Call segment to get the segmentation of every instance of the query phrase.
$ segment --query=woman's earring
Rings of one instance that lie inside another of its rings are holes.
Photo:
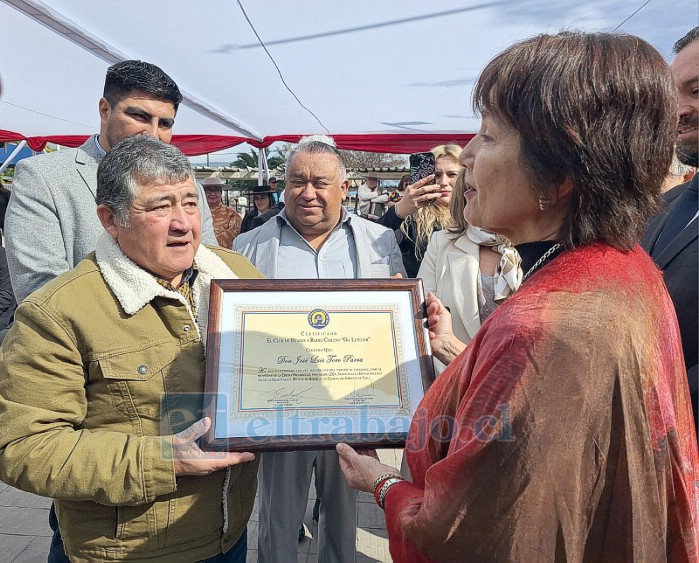
[[[543,211],[547,210],[550,207],[551,203],[551,199],[549,195],[544,194],[540,194],[538,198],[538,202],[540,210]]]

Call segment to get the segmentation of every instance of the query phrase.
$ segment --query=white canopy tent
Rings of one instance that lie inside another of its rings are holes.
[[[670,60],[672,43],[698,22],[697,0],[431,0],[351,0],[211,0],[196,3],[179,0],[121,0],[118,4],[89,0],[0,0],[3,37],[0,65],[3,93],[0,103],[0,140],[28,138],[34,148],[47,138],[75,136],[70,145],[99,129],[97,106],[108,64],[131,57],[155,63],[175,79],[186,97],[175,122],[175,134],[203,136],[185,152],[192,155],[233,146],[246,137],[257,141],[256,147],[314,132],[349,136],[345,148],[382,148],[392,152],[411,152],[414,144],[397,151],[390,141],[396,133],[406,139],[422,134],[433,134],[424,140],[431,144],[477,131],[478,120],[470,110],[470,92],[476,78],[489,59],[509,44],[538,33],[570,29],[629,32],[645,38]],[[203,140],[216,138],[219,143],[201,151]]]

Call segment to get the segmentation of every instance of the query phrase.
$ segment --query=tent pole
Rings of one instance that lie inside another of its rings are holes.
[[[269,170],[265,152],[263,148],[258,148],[258,185],[262,185],[262,184],[267,182],[269,178]],[[264,172],[264,179],[263,181],[262,172]]]
[[[27,140],[22,140],[16,147],[13,151],[0,167],[0,174],[10,165],[14,158],[27,144]]]

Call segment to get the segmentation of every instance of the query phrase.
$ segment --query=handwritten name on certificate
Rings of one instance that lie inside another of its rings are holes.
[[[239,374],[238,410],[247,412],[286,409],[305,409],[322,410],[363,406],[369,408],[402,408],[406,392],[400,382],[398,351],[400,344],[394,322],[395,312],[390,307],[379,311],[373,305],[370,309],[354,310],[313,309],[281,311],[249,310],[242,313]]]

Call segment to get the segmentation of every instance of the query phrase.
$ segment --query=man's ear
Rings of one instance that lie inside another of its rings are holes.
[[[345,180],[340,186],[341,194],[341,198],[344,202],[347,198],[349,186],[349,180]]]
[[[114,238],[118,238],[119,227],[116,221],[115,215],[110,208],[103,204],[100,204],[97,208],[97,213],[101,223],[105,230]]]
[[[101,123],[106,121],[111,110],[111,105],[105,97],[101,97],[99,101],[98,106]]]

